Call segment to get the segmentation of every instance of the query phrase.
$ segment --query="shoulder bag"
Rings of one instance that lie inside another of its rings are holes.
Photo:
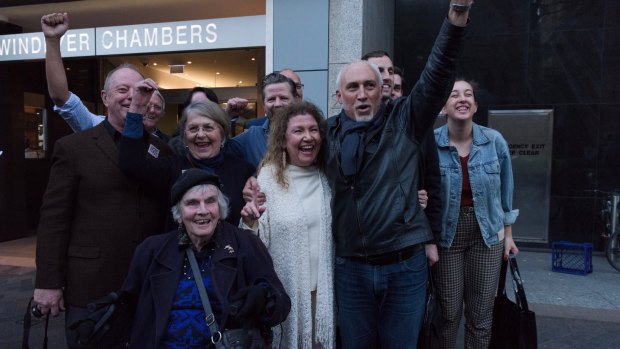
[[[443,314],[443,309],[437,295],[432,273],[432,268],[428,267],[428,275],[424,314],[419,336],[417,349],[430,349],[439,348],[440,346],[441,333],[447,322]]]
[[[494,305],[491,343],[489,348],[494,349],[537,349],[537,334],[535,313],[529,310],[523,284],[517,264],[516,257],[511,253],[507,262],[503,260],[502,264],[499,283]],[[507,297],[505,288],[507,269],[508,264],[510,267],[510,272],[512,279],[515,296],[515,303]]]

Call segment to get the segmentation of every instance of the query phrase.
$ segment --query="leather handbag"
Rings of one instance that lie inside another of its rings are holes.
[[[232,329],[224,330],[221,334],[221,340],[214,343],[217,349],[261,349],[266,348],[264,340],[261,335],[260,330],[254,328],[250,329],[243,328],[241,329]]]
[[[515,256],[510,254],[508,261],[503,261],[501,269],[499,284],[494,306],[491,344],[489,348],[494,349],[537,349],[537,332],[535,314],[529,309],[522,281]],[[515,300],[514,302],[507,297],[505,287],[508,265],[510,268],[511,279],[514,287]]]
[[[440,348],[440,343],[441,333],[447,321],[443,315],[443,308],[437,296],[432,274],[431,268],[429,267],[427,284],[425,310],[422,324],[418,340],[418,344],[417,348],[423,349]]]

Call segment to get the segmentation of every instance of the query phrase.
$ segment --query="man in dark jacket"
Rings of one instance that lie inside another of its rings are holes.
[[[65,323],[69,325],[90,315],[86,308],[87,304],[119,289],[125,277],[135,248],[146,236],[163,232],[163,197],[154,195],[145,187],[137,185],[124,176],[117,163],[118,155],[117,145],[120,140],[127,112],[144,113],[152,93],[137,93],[146,90],[151,91],[157,87],[152,80],[146,79],[132,66],[122,65],[109,72],[102,93],[102,99],[108,110],[108,117],[97,126],[62,138],[56,142],[49,182],[44,196],[37,236],[36,273],[34,300],[43,314],[50,313],[55,316],[66,308]],[[159,139],[147,133],[144,139],[145,156],[154,157],[169,155],[172,151]],[[67,329],[67,343],[69,347],[77,347],[75,333]]]
[[[425,248],[429,264],[432,266],[438,259],[438,254],[436,244],[439,240],[441,231],[441,212],[442,208],[441,187],[441,181],[437,146],[432,128],[427,131],[420,143],[420,179],[418,187],[418,199],[429,222],[431,230],[433,234],[433,240],[427,243]],[[386,51],[376,50],[365,54],[361,59],[376,65],[380,72],[383,80],[382,90],[382,99],[387,108],[390,108],[389,104],[394,103],[399,98],[395,98],[394,91],[396,88],[397,74],[391,58]],[[400,92],[398,97],[402,97],[402,72],[401,70],[398,81],[400,88]]]
[[[340,114],[329,119],[327,134],[328,157],[325,170],[333,193],[332,204],[333,227],[336,249],[335,281],[340,331],[344,348],[410,348],[416,345],[424,308],[427,267],[424,244],[433,238],[430,228],[417,199],[417,191],[419,183],[420,141],[432,126],[436,116],[443,106],[453,79],[454,72],[471,4],[469,0],[453,0],[446,20],[436,41],[425,68],[410,95],[386,106],[381,103],[382,87],[381,72],[366,61],[355,62],[344,67],[338,75],[336,95],[343,108]]]

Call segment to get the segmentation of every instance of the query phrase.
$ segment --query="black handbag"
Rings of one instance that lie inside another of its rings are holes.
[[[107,348],[125,348],[129,338],[137,301],[136,297],[123,291],[117,291],[109,294],[87,305],[88,316],[74,322],[68,326],[69,330],[73,331],[76,336],[76,345],[86,348],[96,347]]]
[[[417,348],[423,349],[440,348],[440,343],[441,333],[447,321],[443,315],[443,309],[436,293],[431,269],[429,266],[426,294],[425,310],[422,324],[419,335]]]
[[[535,313],[529,310],[526,296],[515,256],[510,254],[508,261],[503,261],[501,271],[497,294],[495,299],[493,315],[492,335],[490,346],[491,349],[537,349],[537,334]],[[513,283],[516,303],[507,297],[505,288],[506,274],[509,265]]]
[[[261,349],[266,348],[264,340],[262,337],[259,329],[255,328],[247,329],[243,328],[241,329],[228,329],[221,332],[221,340],[214,342],[216,349]]]

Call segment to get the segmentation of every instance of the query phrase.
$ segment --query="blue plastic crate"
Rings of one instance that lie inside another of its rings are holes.
[[[593,271],[592,264],[592,255],[593,245],[590,243],[575,243],[566,241],[552,242],[552,271],[572,274],[585,275]]]

